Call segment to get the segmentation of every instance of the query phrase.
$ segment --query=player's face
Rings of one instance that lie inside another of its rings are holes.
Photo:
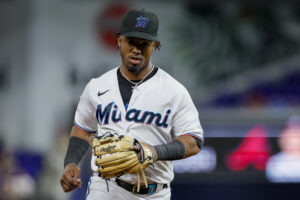
[[[118,39],[118,44],[119,44],[122,61],[122,64],[126,67],[128,71],[133,73],[137,75],[142,71],[148,67],[149,65],[152,54],[156,46],[156,42],[143,39],[129,37],[119,36]]]

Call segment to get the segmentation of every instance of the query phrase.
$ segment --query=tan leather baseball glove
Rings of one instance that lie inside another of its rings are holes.
[[[153,163],[153,157],[152,152],[150,148],[147,144],[139,142],[135,138],[128,136],[122,135],[118,136],[111,134],[102,136],[95,137],[92,142],[93,154],[98,157],[95,161],[96,166],[98,166],[98,171],[101,175],[102,178],[108,178],[117,177],[126,174],[137,174],[137,190],[139,193],[140,185],[140,173],[141,173],[146,187],[148,187],[147,181],[145,176],[144,169]],[[133,146],[138,146],[141,152],[138,152],[131,150]]]

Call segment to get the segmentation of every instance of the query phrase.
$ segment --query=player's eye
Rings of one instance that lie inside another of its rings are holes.
[[[134,41],[130,39],[128,42],[129,44],[134,45]]]
[[[144,42],[142,45],[144,46],[142,47],[146,47],[150,44],[148,42]]]

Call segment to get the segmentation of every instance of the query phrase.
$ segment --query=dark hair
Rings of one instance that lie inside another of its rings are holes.
[[[161,46],[161,45],[160,41],[155,41],[157,45],[156,44],[155,50],[160,50]],[[117,42],[117,38],[121,35],[120,33],[116,33],[115,35],[116,39],[115,41]],[[119,48],[118,46],[117,49]]]
[[[157,42],[157,46],[156,46],[155,50],[160,50],[161,45],[160,41],[155,41]]]

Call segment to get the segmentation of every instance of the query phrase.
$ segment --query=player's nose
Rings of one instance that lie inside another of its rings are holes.
[[[137,55],[141,54],[141,50],[136,46],[134,46],[132,52],[136,55]]]

